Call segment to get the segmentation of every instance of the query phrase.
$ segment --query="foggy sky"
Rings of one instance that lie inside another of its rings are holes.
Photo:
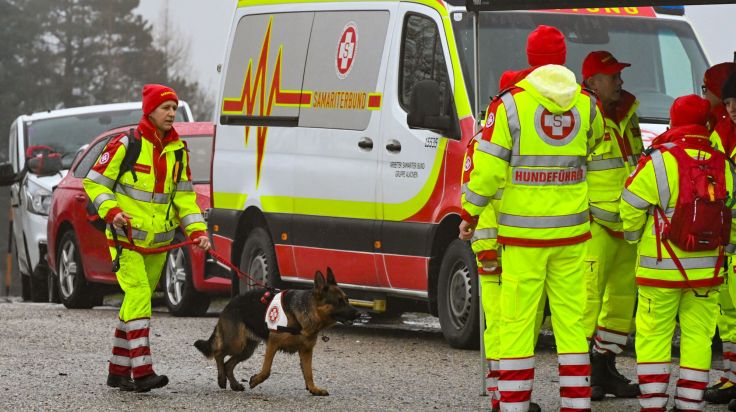
[[[191,39],[190,58],[194,75],[214,98],[219,81],[216,65],[224,59],[224,49],[237,0],[171,0],[169,4],[172,21],[182,35],[188,35]],[[701,41],[712,64],[733,60],[733,54],[736,49],[736,5],[708,5],[706,6],[687,6],[686,13]],[[156,26],[156,21],[160,18],[167,0],[141,0],[141,6],[136,10]]]

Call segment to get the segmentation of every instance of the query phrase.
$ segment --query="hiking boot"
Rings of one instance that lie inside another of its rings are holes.
[[[725,377],[721,377],[718,382],[717,382],[711,386],[706,388],[706,390],[715,390],[719,389],[728,382],[728,379]]]
[[[728,403],[728,410],[731,411],[736,411],[736,399],[732,400]]]
[[[728,404],[732,399],[736,399],[736,387],[732,382],[727,382],[722,385],[716,389],[708,389],[704,392],[703,399],[705,401],[712,404]]]
[[[157,375],[155,373],[135,380],[135,391],[138,392],[148,392],[148,391],[166,386],[168,383],[168,377],[165,375]]]
[[[591,401],[598,401],[604,399],[606,394],[611,394],[619,398],[636,398],[640,393],[638,384],[634,384],[628,379],[618,372],[615,365],[615,356],[612,352],[603,354],[593,351],[591,355]]]
[[[125,376],[110,374],[108,374],[106,383],[108,387],[118,388],[122,391],[131,391],[135,390],[135,385],[133,381],[129,376]]]

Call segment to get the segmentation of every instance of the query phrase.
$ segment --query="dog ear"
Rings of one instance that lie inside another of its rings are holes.
[[[315,286],[315,289],[321,289],[326,286],[325,285],[326,283],[325,278],[321,271],[318,270],[315,274],[314,282]]]
[[[327,276],[326,280],[328,285],[333,285],[337,286],[337,283],[334,275],[330,267],[328,267],[327,270]]]

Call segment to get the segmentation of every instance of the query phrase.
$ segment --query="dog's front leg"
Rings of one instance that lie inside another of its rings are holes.
[[[306,349],[299,350],[299,355],[300,359],[301,367],[306,387],[312,395],[319,396],[327,396],[330,394],[326,390],[318,387],[314,384],[312,366],[313,348]]]
[[[270,375],[273,360],[275,355],[277,351],[277,345],[269,339],[267,343],[265,352],[264,359],[261,371],[257,374],[250,377],[249,384],[251,389],[258,385],[267,379]]]

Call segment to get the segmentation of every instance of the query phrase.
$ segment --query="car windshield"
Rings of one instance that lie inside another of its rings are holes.
[[[669,108],[675,97],[699,92],[702,76],[708,65],[706,58],[691,28],[685,21],[654,18],[631,18],[532,12],[481,12],[480,17],[479,51],[480,57],[480,110],[485,110],[490,98],[498,92],[498,80],[505,70],[520,70],[528,67],[525,50],[527,35],[540,24],[555,26],[565,34],[567,41],[567,67],[577,74],[578,82],[582,80],[580,69],[584,58],[592,50],[609,50],[619,61],[633,64],[622,72],[623,88],[636,96],[640,102],[638,113],[643,122],[658,123],[668,123]],[[473,20],[472,15],[464,12],[457,12],[452,15],[453,26],[457,40],[463,70],[472,106],[475,90],[474,83]]]
[[[76,153],[80,147],[88,143],[97,136],[107,130],[127,125],[137,125],[142,116],[142,109],[133,109],[131,110],[124,110],[84,114],[52,118],[43,120],[30,121],[26,122],[26,136],[25,147],[36,146],[49,146],[55,151],[62,154],[62,167],[67,170],[71,165]],[[176,121],[184,121],[184,116],[182,110],[177,110]]]
[[[189,154],[189,165],[192,175],[192,183],[208,183],[210,179],[210,171],[212,144],[212,136],[183,136],[182,139],[186,141]]]

